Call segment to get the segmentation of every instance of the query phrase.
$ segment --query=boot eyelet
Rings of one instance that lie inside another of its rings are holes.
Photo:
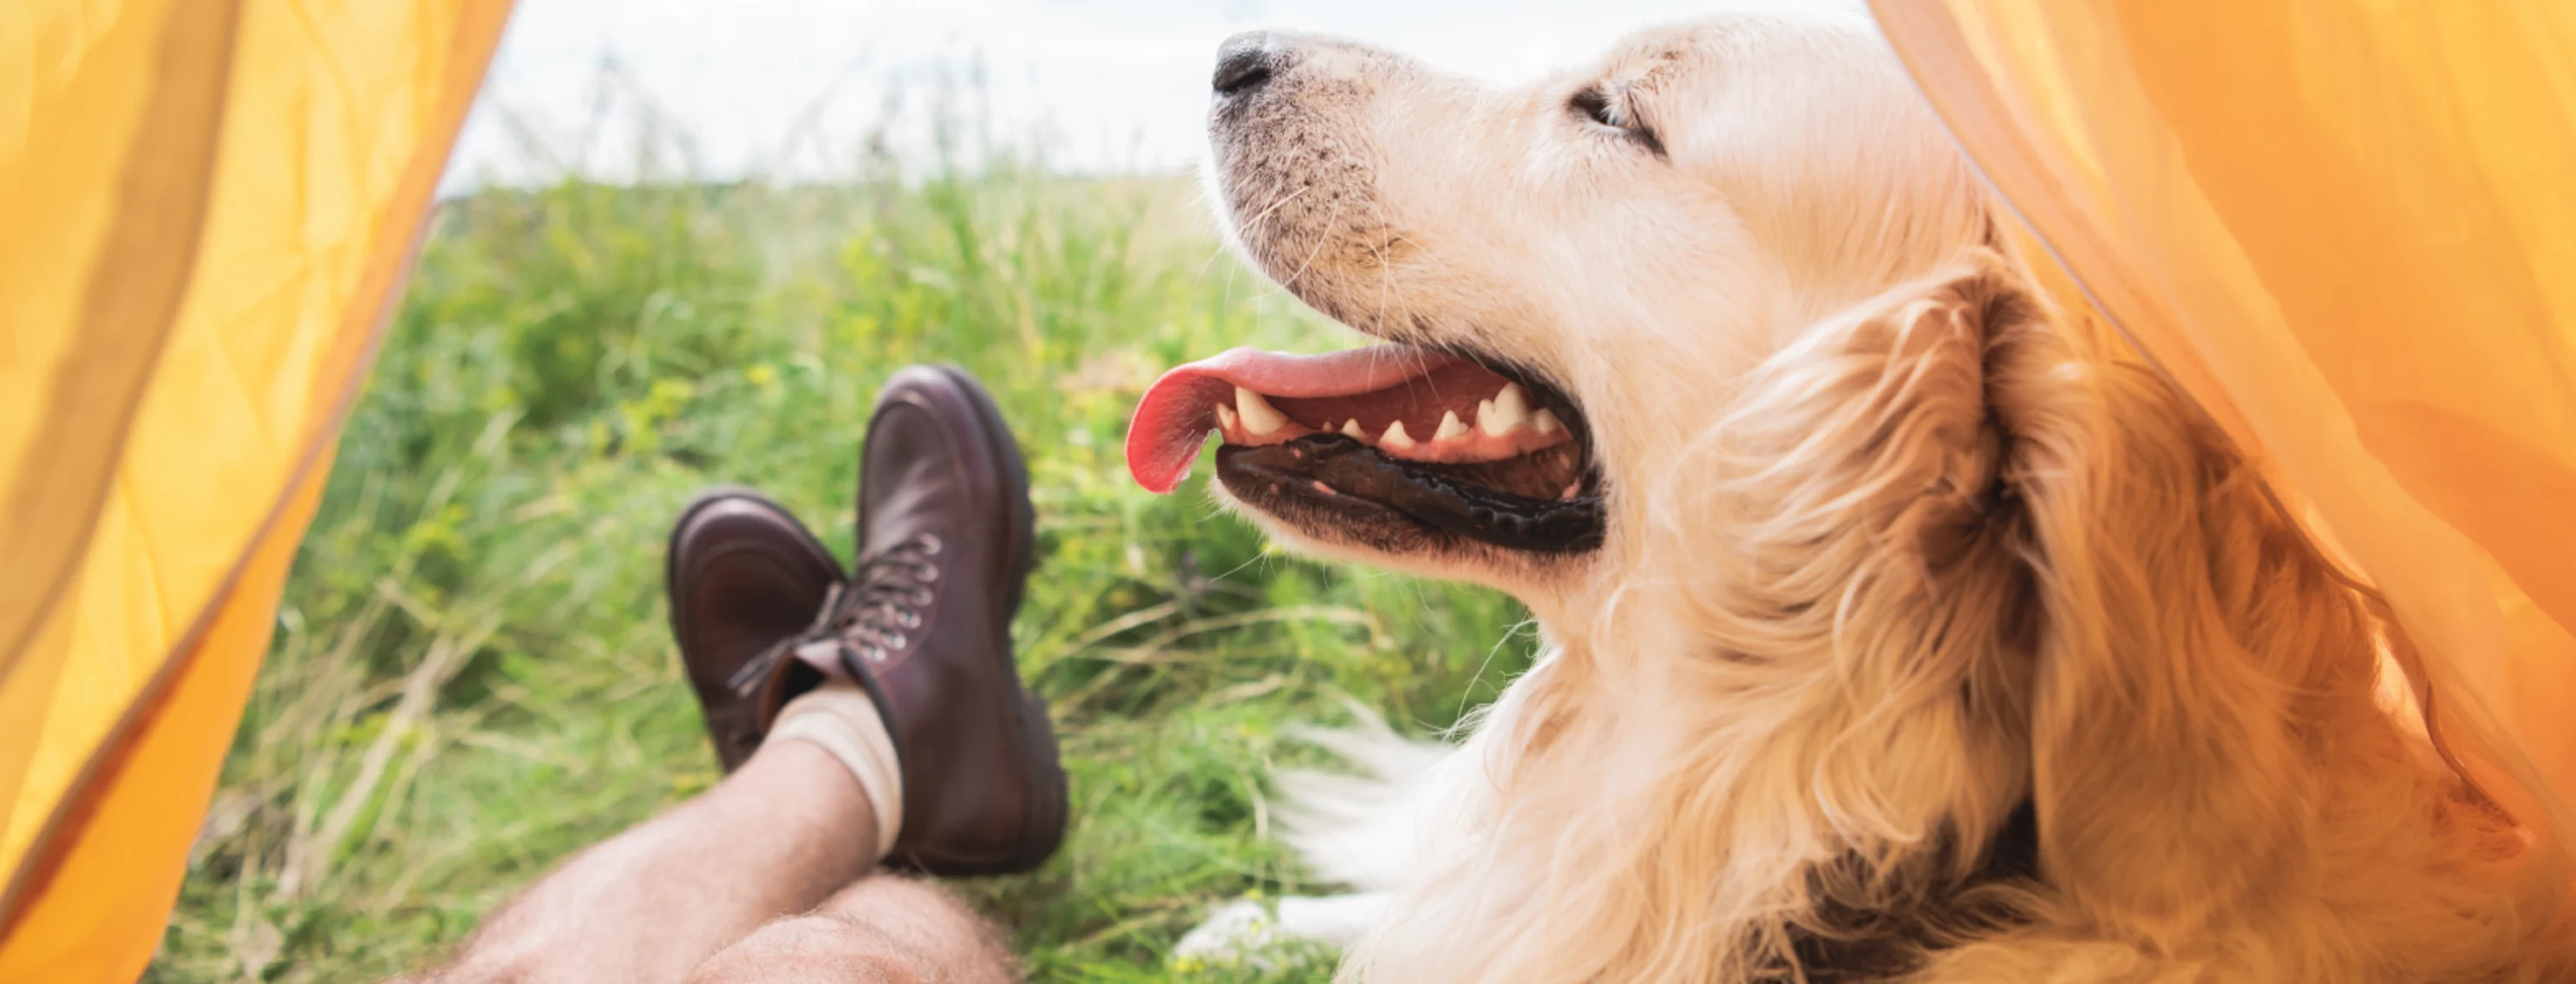
[[[887,651],[882,648],[872,646],[865,649],[865,658],[870,662],[883,663],[887,657]]]
[[[909,629],[918,628],[922,623],[922,618],[916,613],[908,611],[902,613],[898,623],[904,628]]]
[[[936,583],[941,569],[936,565],[925,565],[920,573],[921,580],[925,583]]]
[[[897,632],[889,642],[890,648],[898,650],[905,648],[909,645],[910,640],[905,633]]]
[[[943,541],[934,533],[923,533],[918,536],[923,552],[928,556],[937,556],[943,548]]]

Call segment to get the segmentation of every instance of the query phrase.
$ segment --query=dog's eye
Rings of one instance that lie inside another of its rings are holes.
[[[1591,122],[1604,126],[1624,129],[1617,112],[1613,107],[1607,93],[1598,88],[1586,88],[1576,92],[1571,99],[1570,108]]]
[[[1622,136],[1636,142],[1661,157],[1666,153],[1657,135],[1630,112],[1620,99],[1615,99],[1604,87],[1592,86],[1577,91],[1569,100],[1569,110],[1590,124],[1616,131]]]

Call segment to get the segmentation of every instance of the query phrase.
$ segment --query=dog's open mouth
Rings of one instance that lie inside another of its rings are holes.
[[[1590,550],[1602,542],[1603,510],[1589,462],[1588,434],[1579,406],[1527,373],[1432,349],[1384,345],[1318,356],[1298,356],[1239,349],[1174,369],[1152,385],[1139,403],[1126,443],[1132,476],[1149,491],[1169,492],[1181,482],[1210,432],[1219,433],[1218,476],[1233,493],[1258,507],[1298,499],[1310,515],[1316,507],[1358,514],[1396,514],[1428,528],[1507,548],[1552,554]]]

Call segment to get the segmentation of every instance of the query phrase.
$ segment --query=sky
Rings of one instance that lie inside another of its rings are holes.
[[[1276,28],[1333,33],[1400,50],[1454,71],[1505,83],[1589,59],[1630,29],[1703,14],[1722,0],[753,0],[521,0],[448,174],[449,192],[489,183],[525,184],[577,173],[608,180],[660,178],[818,180],[857,173],[871,134],[897,159],[924,160],[935,152],[929,122],[943,99],[989,134],[981,145],[1043,148],[1048,165],[1077,172],[1182,171],[1198,160],[1213,52],[1225,37],[1246,29]]]

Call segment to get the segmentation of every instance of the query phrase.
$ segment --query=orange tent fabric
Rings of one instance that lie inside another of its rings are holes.
[[[2576,6],[2545,0],[2447,4],[2255,3],[2227,0],[1874,0],[1886,34],[1968,152],[2082,291],[2067,306],[2094,305],[2271,465],[2278,483],[2385,593],[2424,655],[2418,689],[2453,760],[2557,851],[2569,842],[2565,801],[2576,787],[2576,401]]]
[[[0,942],[0,981],[131,981],[151,957],[271,628],[282,582],[327,474],[330,451],[418,237],[435,185],[505,19],[507,0],[22,0],[0,5],[0,559]]]

